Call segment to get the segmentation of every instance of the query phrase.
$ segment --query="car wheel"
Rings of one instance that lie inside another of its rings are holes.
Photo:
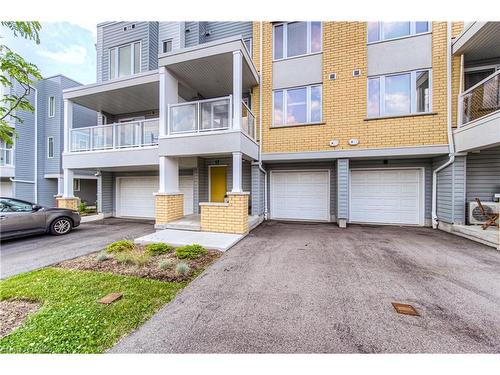
[[[72,228],[72,223],[70,219],[66,217],[62,217],[55,220],[51,223],[50,229],[50,233],[54,235],[62,235],[66,234],[70,232]]]

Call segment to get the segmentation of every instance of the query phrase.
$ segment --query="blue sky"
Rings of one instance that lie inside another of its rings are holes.
[[[21,55],[27,60],[37,65],[43,76],[47,77],[59,74],[63,74],[83,84],[95,83],[96,79],[96,61],[95,42],[96,24],[90,23],[84,23],[76,24],[65,22],[42,22],[42,29],[40,35],[40,44],[37,45],[33,42],[20,37],[14,37],[12,33],[4,28],[0,28],[0,34],[3,38],[1,43],[6,45],[14,51]]]

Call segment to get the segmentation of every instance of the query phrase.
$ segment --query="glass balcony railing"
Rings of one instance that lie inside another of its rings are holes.
[[[256,122],[254,114],[244,102],[242,102],[242,123],[241,125],[244,132],[253,139],[255,140],[255,136],[256,128],[255,124]]]
[[[231,96],[226,97],[174,104],[169,106],[169,134],[195,133],[202,132],[224,130],[231,128]]]
[[[159,126],[159,119],[143,120],[119,123],[81,128],[76,128],[71,130],[71,152],[93,151],[113,149],[131,148],[156,145],[158,144]]]
[[[498,71],[472,87],[460,95],[459,100],[459,104],[461,107],[461,112],[460,126],[463,126],[473,121],[500,110],[500,69]]]

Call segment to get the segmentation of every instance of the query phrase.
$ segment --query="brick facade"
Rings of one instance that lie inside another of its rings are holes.
[[[175,194],[157,194],[156,197],[155,212],[156,224],[164,224],[174,220],[181,219],[184,215],[183,207],[184,205],[184,195],[181,193],[177,193]]]
[[[201,230],[204,231],[243,234],[247,233],[249,229],[248,222],[248,213],[249,193],[228,193],[228,203],[200,203],[201,213]]]
[[[62,208],[69,209],[77,211],[80,203],[80,199],[78,198],[56,198],[56,204],[57,208]]]

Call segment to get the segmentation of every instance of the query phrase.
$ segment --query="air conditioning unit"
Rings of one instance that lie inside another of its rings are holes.
[[[468,203],[469,213],[469,224],[477,224],[479,225],[485,223],[487,219],[482,213],[476,201],[472,201]],[[485,202],[481,202],[486,212],[491,213],[499,213],[499,203],[495,202]]]

